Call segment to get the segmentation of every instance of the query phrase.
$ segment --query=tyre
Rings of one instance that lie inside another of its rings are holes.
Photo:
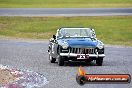
[[[56,59],[54,58],[49,54],[49,59],[51,63],[55,63]]]
[[[98,66],[102,66],[103,62],[103,58],[97,58],[96,63]]]
[[[60,56],[57,57],[58,61],[58,64],[59,66],[63,66],[64,64],[64,58]]]

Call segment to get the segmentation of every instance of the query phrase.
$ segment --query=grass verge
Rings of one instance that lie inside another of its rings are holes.
[[[87,6],[87,8],[91,7],[89,8],[102,7],[132,7],[132,0],[0,0],[0,7],[3,8],[78,8],[76,7],[81,8],[86,8]]]
[[[52,35],[56,33],[56,30],[61,27],[92,27],[95,29],[97,36],[97,38],[101,40],[105,43],[110,44],[114,44],[127,45],[132,46],[132,24],[131,26],[132,20],[132,16],[111,16],[109,17],[0,17],[0,36],[11,37],[22,38],[41,39],[49,39]]]

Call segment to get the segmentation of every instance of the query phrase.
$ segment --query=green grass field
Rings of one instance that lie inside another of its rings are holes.
[[[5,37],[25,38],[38,39],[49,39],[54,34],[55,34],[57,29],[61,27],[91,27],[95,29],[97,36],[97,37],[107,44],[114,44],[127,45],[132,46],[132,16],[113,16],[109,17],[0,17],[0,36]]]
[[[132,7],[132,0],[0,0],[0,7],[3,8],[72,8],[76,7],[75,8],[79,7],[84,8],[89,7],[93,8],[94,7]]]

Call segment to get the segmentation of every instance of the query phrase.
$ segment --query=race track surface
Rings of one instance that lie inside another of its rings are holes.
[[[110,73],[120,74],[124,74],[124,73],[132,75],[132,47],[112,46],[104,46],[106,47],[105,50],[106,58],[105,56],[103,66],[96,66],[95,62],[93,62],[89,64],[84,63],[76,62],[65,63],[65,66],[61,66],[61,67],[56,63],[50,63],[48,59],[48,53],[46,52],[48,48],[48,41],[32,41],[10,40],[0,39],[0,64],[14,67],[18,69],[26,69],[34,71],[44,75],[47,79],[50,82],[43,87],[41,88],[132,88],[132,83],[128,84],[86,84],[83,86],[78,85],[75,79],[78,67],[81,65],[85,68],[86,72],[90,74],[106,74]]]
[[[0,8],[0,16],[110,16],[125,15],[132,15],[132,8]]]

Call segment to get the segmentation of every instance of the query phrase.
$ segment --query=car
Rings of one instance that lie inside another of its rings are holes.
[[[58,29],[56,35],[53,35],[53,36],[49,41],[48,51],[49,55],[49,59],[51,63],[55,63],[57,61],[59,66],[63,66],[66,60],[67,61],[85,61],[87,63],[92,61],[95,60],[97,65],[102,66],[104,56],[105,58],[104,50],[104,46],[103,42],[102,42],[96,38],[96,35],[94,29],[90,28],[73,28],[63,27]]]

